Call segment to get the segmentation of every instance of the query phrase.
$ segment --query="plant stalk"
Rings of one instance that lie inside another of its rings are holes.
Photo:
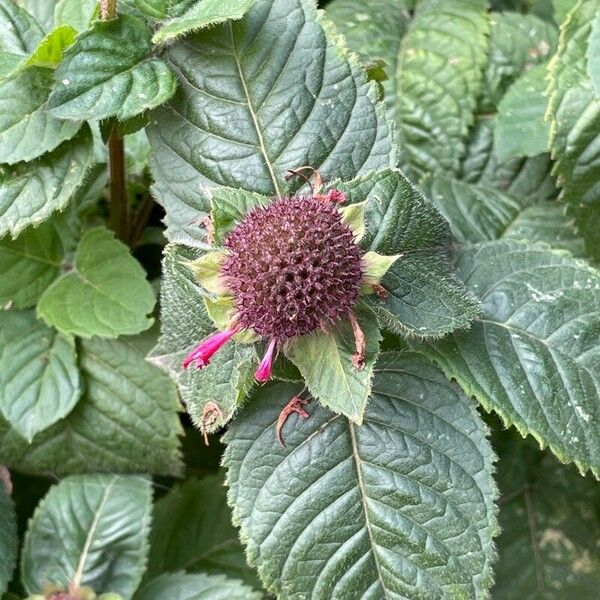
[[[102,20],[107,20],[115,18],[117,15],[117,0],[100,0],[100,16]]]

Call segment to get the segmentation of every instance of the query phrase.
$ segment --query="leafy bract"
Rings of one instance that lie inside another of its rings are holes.
[[[598,233],[600,222],[600,194],[597,183],[600,175],[600,167],[598,161],[594,159],[600,131],[600,98],[596,96],[589,73],[600,66],[588,66],[587,46],[595,16],[600,7],[600,2],[594,0],[578,4],[570,14],[561,31],[559,48],[550,66],[550,76],[548,116],[551,120],[551,136],[550,143],[553,156],[556,160],[555,173],[559,176],[562,189],[561,197],[575,217],[585,240],[587,253],[596,260],[600,259],[600,248]]]
[[[92,136],[88,127],[84,126],[74,138],[63,143],[54,150],[29,163],[19,163],[11,167],[5,166],[0,167],[0,237],[10,233],[14,238],[29,225],[38,225],[56,211],[63,210],[83,183],[93,158]]]
[[[282,384],[263,388],[226,433],[229,498],[234,508],[234,520],[240,524],[250,563],[257,567],[262,580],[270,591],[289,600],[305,598],[418,597],[425,587],[438,597],[484,597],[491,581],[492,537],[497,531],[494,506],[495,490],[491,476],[492,458],[484,426],[471,403],[429,363],[413,355],[390,354],[382,358],[363,425],[359,427],[341,415],[335,415],[316,403],[307,407],[311,417],[304,419],[292,414],[284,428],[285,449],[275,443],[275,427],[280,410],[300,388]]]
[[[154,192],[166,210],[169,239],[196,246],[205,238],[197,225],[209,209],[209,199],[203,189],[217,185],[241,188],[268,196],[298,189],[304,182],[299,176],[285,183],[286,171],[306,164],[318,169],[326,181],[336,177],[348,179],[372,169],[389,167],[394,161],[390,131],[376,102],[376,90],[366,80],[360,68],[324,17],[317,13],[313,0],[259,0],[242,19],[209,28],[178,42],[169,49],[168,58],[179,78],[179,89],[172,101],[154,112],[148,131],[153,150],[150,160],[155,181]]]
[[[179,405],[175,388],[171,380],[145,361],[143,354],[125,342],[97,339],[81,341],[78,355],[84,393],[71,413],[53,426],[35,436],[30,446],[0,418],[0,461],[27,473],[37,474],[50,472],[59,475],[86,472],[113,472],[135,473],[144,472],[168,475],[179,475],[182,469],[178,436],[181,432],[178,414]]]
[[[511,241],[496,241],[465,248],[459,262],[459,268],[466,284],[481,300],[483,318],[468,332],[455,333],[435,344],[423,348],[424,352],[440,364],[448,376],[456,379],[467,393],[476,397],[487,410],[495,410],[507,424],[513,424],[523,434],[532,434],[542,446],[548,446],[561,460],[575,462],[582,472],[589,469],[600,475],[600,406],[598,390],[600,386],[600,273],[563,251],[552,251],[546,244],[530,244]]]
[[[23,585],[29,593],[38,593],[51,584],[68,590],[69,585],[89,587],[96,591],[118,593],[126,600],[130,599],[141,579],[148,551],[148,537],[151,519],[152,497],[150,481],[140,477],[107,475],[71,476],[51,489],[39,505],[29,524],[22,552],[21,568]]]
[[[104,228],[96,228],[86,232],[78,245],[72,269],[54,282],[44,293],[38,304],[38,313],[46,322],[62,331],[85,337],[97,335],[104,337],[116,337],[123,334],[134,334],[149,328],[153,321],[147,317],[154,307],[155,299],[151,285],[147,282],[145,272],[139,263],[131,256],[127,247],[115,238],[113,233]]]
[[[13,571],[16,565],[18,548],[17,521],[13,503],[4,486],[0,479],[0,556],[2,556],[2,561],[0,561],[0,595],[5,592],[8,584],[11,580]]]
[[[151,30],[140,20],[130,15],[122,15],[110,21],[95,21],[91,28],[79,35],[74,45],[68,49],[63,60],[55,72],[55,86],[47,104],[51,114],[62,119],[81,120],[92,116],[95,121],[115,116],[122,121],[133,117],[168,100],[174,93],[176,84],[173,74],[165,62],[158,58],[149,56]]]
[[[16,431],[29,441],[40,431],[46,429],[71,411],[80,397],[81,391],[74,341],[39,322],[31,312],[0,312],[0,412]]]
[[[484,0],[422,0],[416,7],[414,19],[402,41],[396,81],[396,116],[404,158],[417,175],[436,170],[458,171],[461,157],[464,153],[464,141],[473,119],[472,115],[480,89],[483,67],[486,59],[488,26]]]

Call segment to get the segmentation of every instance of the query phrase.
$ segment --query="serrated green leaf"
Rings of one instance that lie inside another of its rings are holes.
[[[144,478],[107,475],[71,476],[51,489],[39,505],[29,524],[22,551],[21,568],[23,585],[29,593],[40,593],[47,585],[57,585],[67,590],[70,584],[87,586],[98,592],[117,592],[126,600],[131,598],[141,579],[147,558],[152,505],[152,493],[150,481]]]
[[[339,36],[334,35],[331,24],[316,10],[313,0],[259,0],[241,20],[204,29],[169,48],[168,57],[179,78],[180,87],[173,100],[153,113],[148,133],[152,145],[151,166],[155,181],[154,192],[159,202],[167,209],[168,239],[191,245],[203,244],[205,236],[197,224],[209,209],[209,199],[201,189],[224,185],[270,196],[294,192],[305,183],[298,177],[285,182],[286,170],[304,165],[318,167],[324,179],[347,179],[376,168],[387,168],[394,162],[390,130],[376,101],[376,92]]]
[[[193,574],[187,574],[183,572],[167,574],[157,578],[142,587],[136,594],[134,600],[163,600],[167,598],[171,600],[261,600],[263,595],[242,584],[241,582],[217,575]]]
[[[63,59],[65,49],[72,45],[78,32],[73,27],[66,25],[61,25],[45,36],[36,49],[25,62],[26,65],[50,68],[55,68]]]
[[[56,4],[54,11],[54,20],[56,25],[68,25],[80,32],[86,30],[90,25],[98,5],[97,0],[59,0]]]
[[[597,482],[589,478],[583,478],[572,469],[561,465],[547,453],[540,453],[512,435],[509,440],[503,439],[495,441],[499,454],[498,479],[502,497],[499,517],[502,531],[498,539],[499,559],[495,569],[496,573],[493,596],[496,600],[594,598],[600,584],[600,561],[596,550],[600,532],[600,490]]]
[[[30,442],[37,433],[48,428],[70,412],[78,401],[82,391],[73,340],[58,333],[36,320],[32,312],[0,312],[0,412],[16,431]]]
[[[58,279],[45,291],[38,304],[38,315],[50,325],[62,331],[84,337],[99,336],[111,338],[121,335],[138,333],[150,327],[154,319],[146,317],[154,309],[155,299],[151,285],[147,282],[145,272],[141,266],[131,255],[127,246],[114,238],[114,234],[105,228],[96,228],[85,232],[76,250],[73,268]]]
[[[154,34],[152,42],[157,43],[169,42],[197,30],[231,20],[240,20],[257,0],[202,0],[191,5],[185,13],[167,22]]]
[[[598,395],[600,372],[598,368],[600,356],[600,273],[564,252],[551,250],[547,245],[504,241],[496,241],[477,245],[463,250],[458,266],[466,284],[481,301],[483,317],[469,332],[456,333],[434,345],[423,347],[423,352],[440,364],[448,376],[456,379],[469,395],[475,396],[488,411],[493,410],[524,434],[532,434],[542,446],[548,446],[561,460],[575,462],[582,471],[589,470],[600,475],[600,404]]]
[[[533,157],[548,151],[549,147],[550,125],[544,118],[547,107],[548,100],[544,93],[547,86],[545,78],[547,73],[545,63],[531,69],[512,84],[498,105],[498,115],[495,121],[494,141],[496,154],[500,162],[514,156],[526,156]]]
[[[175,387],[169,378],[147,362],[142,354],[131,345],[120,341],[96,339],[81,341],[78,353],[84,392],[82,397],[69,416],[35,437],[30,446],[0,418],[0,462],[32,474],[52,473],[58,476],[74,473],[98,472],[135,473],[143,472],[166,475],[179,475],[182,469],[178,436],[182,432],[178,415],[179,405]]]
[[[0,162],[14,164],[23,161],[30,161],[54,149],[63,142],[73,137],[81,127],[82,123],[60,120],[48,114],[47,103],[53,80],[53,74],[50,69],[39,67],[30,67],[4,82],[0,84]]]
[[[249,585],[257,586],[257,577],[247,564],[243,548],[239,539],[239,533],[231,522],[231,510],[227,504],[223,477],[219,475],[210,475],[199,480],[190,478],[183,485],[175,487],[171,492],[156,503],[154,511],[152,532],[150,538],[150,551],[145,581],[150,581],[159,575],[184,569],[193,572],[199,571],[215,575],[222,574],[235,579],[243,580]]]
[[[28,55],[34,51],[44,36],[44,33],[33,17],[24,9],[19,6],[12,0],[0,0],[0,48],[7,52],[19,55]]]
[[[0,272],[4,275],[0,280],[0,305],[11,308],[21,309],[34,306],[44,291],[59,274],[60,267],[64,256],[64,251],[61,239],[53,223],[45,222],[37,228],[27,228],[15,241],[7,237],[0,239]]]
[[[357,306],[354,311],[358,322],[366,339],[366,348],[363,368],[359,368],[354,364],[353,357],[356,352],[356,344],[352,326],[348,320],[344,319],[326,331],[318,330],[310,334],[294,338],[284,346],[285,354],[298,368],[311,395],[318,399],[320,403],[336,413],[344,415],[357,424],[361,424],[371,389],[374,365],[378,355],[381,336],[377,319],[371,310],[363,306]]]
[[[544,242],[555,248],[567,250],[575,257],[585,257],[585,246],[577,228],[574,218],[566,215],[566,207],[562,204],[555,201],[541,203],[525,208],[510,224],[501,237],[508,238]]]
[[[479,93],[487,49],[488,21],[486,17],[484,0],[422,0],[417,6],[414,19],[402,41],[396,81],[396,121],[399,127],[400,143],[405,159],[417,175],[436,170],[457,172],[465,149],[464,140],[473,121],[472,115]],[[444,48],[443,55],[438,49]]]
[[[4,593],[12,577],[13,572],[17,562],[18,543],[19,543],[17,531],[17,520],[13,503],[0,480],[0,556],[2,556],[0,563],[0,594]]]
[[[84,126],[74,138],[63,143],[54,150],[29,163],[19,163],[10,167],[0,167],[0,238],[10,233],[14,238],[30,225],[36,226],[46,220],[56,211],[63,210],[84,182],[93,159],[92,136],[88,127]]]
[[[387,170],[369,174],[347,183],[332,183],[346,194],[350,202],[367,200],[366,218],[367,230],[361,246],[385,255],[403,254],[391,267],[381,282],[390,295],[386,298],[369,299],[383,325],[402,335],[421,338],[440,337],[457,328],[465,328],[478,313],[476,302],[469,298],[463,286],[455,277],[448,260],[449,251],[454,241],[447,223],[431,203],[398,170]]]
[[[188,352],[207,336],[214,332],[214,326],[206,310],[203,300],[206,294],[188,266],[190,262],[202,257],[202,250],[170,245],[166,248],[163,264],[163,279],[161,287],[161,335],[158,343],[151,353],[149,360],[168,373],[177,383],[181,397],[194,423],[210,432],[214,431],[230,420],[234,412],[243,401],[247,392],[254,382],[253,373],[258,362],[254,348],[230,342],[213,357],[209,367],[201,370],[193,368],[183,371],[181,364]],[[203,411],[210,402],[219,406],[223,416],[209,423],[203,423]]]
[[[279,412],[299,387],[280,384],[263,388],[231,426],[226,436],[229,498],[234,507],[234,520],[239,522],[249,558],[269,590],[288,600],[307,598],[420,598],[426,589],[432,598],[484,598],[491,582],[492,538],[497,532],[494,505],[496,490],[491,476],[493,456],[486,438],[486,429],[471,403],[430,364],[414,355],[389,354],[382,358],[363,426],[359,427],[340,415],[335,415],[315,403],[308,406],[310,418],[290,417],[284,429],[285,449],[275,442],[275,428]]]
[[[593,259],[600,260],[600,245],[598,241],[598,228],[600,224],[600,195],[597,184],[600,173],[598,162],[589,158],[596,155],[596,146],[600,129],[600,98],[596,97],[588,72],[586,51],[596,13],[600,8],[598,0],[578,4],[569,15],[561,30],[559,48],[550,66],[550,78],[548,115],[551,121],[551,150],[556,162],[554,171],[558,175],[562,190],[561,197],[575,217],[586,243],[586,250]]]
[[[142,17],[148,17],[154,20],[161,21],[182,16],[196,0],[121,0],[119,7],[129,13]]]
[[[67,50],[65,58],[55,72],[55,86],[47,104],[51,114],[62,119],[80,120],[92,117],[97,120],[115,116],[120,120],[126,120],[167,101],[175,93],[176,81],[169,67],[161,59],[149,56],[151,48],[151,31],[140,19],[127,15],[122,15],[110,21],[95,21],[91,28],[79,35],[74,45]]]
[[[411,19],[409,10],[415,2],[403,0],[334,0],[326,5],[326,12],[335,24],[338,31],[344,35],[351,50],[358,53],[361,59],[367,66],[375,64],[379,60],[383,61],[382,68],[388,77],[381,82],[384,92],[383,100],[389,115],[393,118],[395,114],[396,92],[396,78],[401,40],[407,30]]]

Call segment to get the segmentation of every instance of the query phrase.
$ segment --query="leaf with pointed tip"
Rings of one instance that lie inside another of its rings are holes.
[[[27,66],[37,66],[49,68],[55,68],[63,59],[65,49],[72,45],[76,38],[77,32],[73,27],[66,25],[61,25],[46,35],[35,50],[25,62]]]
[[[38,314],[50,325],[62,331],[85,337],[97,336],[108,337],[138,333],[152,326],[153,319],[147,317],[155,305],[154,291],[146,279],[146,273],[124,244],[114,238],[114,234],[105,228],[96,228],[86,232],[81,239],[76,251],[73,268],[54,282],[42,295],[37,308]]]
[[[135,473],[144,472],[165,475],[179,475],[182,470],[178,436],[181,432],[178,412],[180,408],[175,387],[171,380],[146,361],[144,355],[126,342],[95,339],[81,341],[78,353],[84,392],[74,409],[67,417],[34,437],[32,444],[28,444],[0,418],[0,461],[26,473],[37,474],[52,473],[59,476],[73,473],[100,472]]]
[[[93,148],[90,128],[85,125],[74,138],[64,142],[54,150],[29,163],[19,163],[11,167],[0,167],[0,238],[10,233],[14,238],[29,225],[38,225],[48,218],[56,211],[63,210],[83,183],[93,160]]]
[[[50,69],[39,67],[30,67],[4,82],[0,83],[0,162],[12,164],[22,161],[30,161],[54,149],[63,142],[73,137],[81,127],[82,123],[60,120],[50,115],[46,107],[53,81],[53,73]]]
[[[76,358],[74,339],[62,335],[39,322],[31,312],[0,311],[0,412],[16,431],[30,442],[37,433],[46,429],[65,416],[73,409],[81,394],[80,378]]]
[[[189,9],[180,16],[172,19],[159,28],[153,37],[153,43],[171,42],[177,38],[203,28],[216,25],[225,21],[241,19],[252,6],[256,0],[202,0],[191,5]]]
[[[38,506],[29,524],[24,543],[21,561],[22,581],[25,588],[30,594],[42,592],[50,584],[67,590],[70,584],[87,586],[98,592],[112,592],[120,594],[126,600],[131,598],[141,579],[147,558],[152,505],[151,482],[143,477],[106,475],[70,476],[51,488]]]
[[[482,80],[482,69],[486,61],[488,24],[484,0],[421,0],[415,10],[415,16],[401,43],[396,85],[396,119],[399,129],[400,144],[407,162],[417,175],[436,170],[457,172],[465,149],[464,142],[473,119],[473,115]]]
[[[0,482],[0,556],[2,556],[0,563],[0,595],[4,593],[12,577],[13,572],[17,562],[18,543],[19,543],[17,531],[17,519],[13,503],[10,497],[7,493],[1,479]]]
[[[169,67],[161,59],[149,56],[151,45],[150,39],[151,31],[140,19],[127,15],[122,15],[110,21],[95,21],[91,28],[79,35],[74,45],[67,50],[64,59],[55,72],[55,86],[47,103],[51,114],[61,119],[82,120],[92,116],[95,121],[115,116],[120,120],[126,120],[167,101],[175,93],[176,81]]]
[[[179,78],[179,90],[170,102],[153,113],[148,132],[153,150],[150,161],[155,181],[154,193],[166,210],[167,235],[170,240],[192,245],[202,245],[206,239],[197,222],[209,211],[209,198],[201,189],[219,186],[241,188],[267,196],[280,195],[295,191],[304,183],[299,177],[285,182],[284,175],[288,169],[306,165],[318,168],[325,180],[350,178],[373,169],[389,167],[394,161],[390,129],[376,100],[376,92],[329,22],[317,11],[313,0],[259,0],[242,19],[203,30],[169,47],[168,58]]]
[[[240,524],[250,563],[257,567],[264,585],[278,596],[293,600],[309,597],[336,598],[417,598],[426,589],[437,598],[485,598],[492,579],[491,564],[494,554],[492,538],[497,532],[494,503],[496,492],[492,476],[493,455],[486,438],[486,429],[471,402],[432,365],[414,354],[385,354],[379,364],[364,422],[361,427],[315,403],[307,407],[311,418],[290,417],[284,428],[285,449],[275,442],[275,426],[281,409],[300,387],[281,384],[261,388],[230,428],[224,439],[228,445],[224,460],[228,471],[229,499],[234,508],[234,520]]]
[[[263,595],[242,584],[241,582],[218,575],[194,574],[187,574],[183,572],[166,574],[153,580],[141,587],[135,596],[133,600],[163,600],[167,598],[171,600],[261,600]]]
[[[456,379],[467,393],[476,397],[487,411],[495,410],[507,424],[513,424],[521,433],[533,435],[542,446],[548,446],[561,460],[573,462],[583,471],[590,470],[600,476],[600,368],[600,273],[563,251],[554,251],[544,244],[534,244],[507,240],[484,243],[463,249],[458,267],[468,287],[481,301],[483,316],[468,332],[457,332],[433,345],[422,346],[422,351],[438,363],[449,377]]]

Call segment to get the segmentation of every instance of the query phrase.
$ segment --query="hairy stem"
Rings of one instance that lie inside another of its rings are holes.
[[[100,15],[101,19],[106,20],[115,18],[117,14],[117,0],[100,0]]]

